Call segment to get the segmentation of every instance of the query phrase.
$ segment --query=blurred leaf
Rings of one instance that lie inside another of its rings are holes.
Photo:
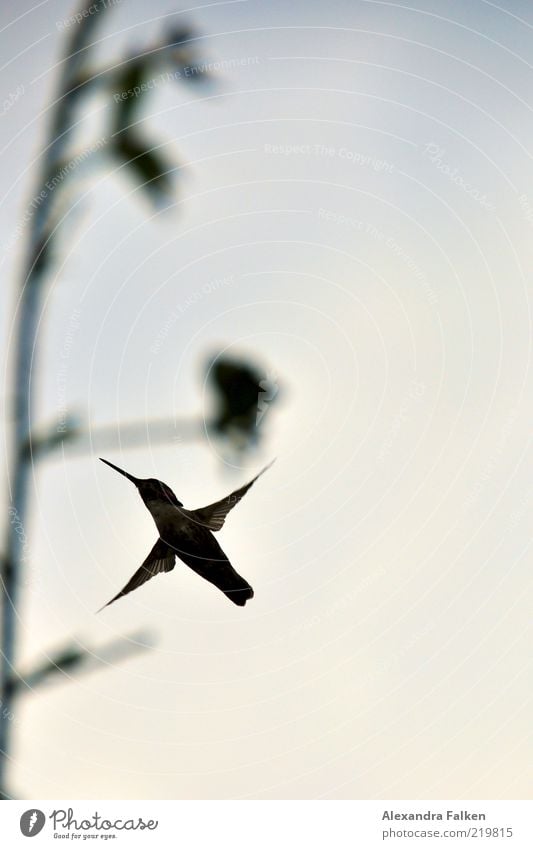
[[[150,74],[150,70],[153,66],[153,60],[149,57],[137,57],[129,60],[113,79],[113,96],[120,96],[119,101],[115,100],[113,124],[116,132],[121,132],[136,121],[145,94],[151,90],[143,86]]]
[[[159,203],[168,201],[172,195],[173,190],[172,167],[159,152],[150,148],[147,143],[128,131],[116,137],[113,149],[115,155],[126,164],[135,181],[144,188],[154,202]]]
[[[177,70],[183,72],[186,68],[188,73],[182,73],[181,77],[184,81],[193,83],[204,82],[211,79],[211,75],[203,62],[199,61],[196,46],[190,42],[196,37],[193,31],[185,27],[170,28],[166,35],[164,57]]]
[[[194,32],[190,27],[182,26],[169,27],[167,31],[166,43],[168,47],[179,49],[181,48],[194,37]]]
[[[279,388],[274,378],[262,372],[245,360],[237,360],[221,357],[214,360],[209,367],[209,378],[217,399],[217,407],[213,419],[212,429],[217,433],[230,439],[241,448],[246,447],[246,443],[252,444],[258,442],[260,435],[260,426],[267,407],[277,399]]]

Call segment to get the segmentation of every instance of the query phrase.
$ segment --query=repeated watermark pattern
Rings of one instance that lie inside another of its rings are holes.
[[[412,379],[408,391],[406,392],[398,410],[394,416],[388,432],[387,436],[381,446],[376,458],[377,465],[383,465],[392,448],[396,441],[401,430],[410,419],[409,413],[413,405],[423,397],[426,389],[425,384],[417,379]]]
[[[509,533],[515,531],[531,508],[531,503],[533,499],[533,490],[530,490],[519,500],[516,506],[510,514],[507,526],[507,532]]]
[[[71,314],[69,318],[68,325],[60,355],[61,361],[56,377],[57,406],[58,414],[57,433],[66,433],[68,429],[68,419],[66,395],[68,368],[68,362],[71,356],[75,336],[80,326],[80,321],[81,311],[76,308]]]
[[[445,161],[445,149],[433,142],[427,142],[423,149],[423,153],[436,168],[440,172],[447,177],[464,192],[475,200],[484,208],[490,211],[494,211],[496,207],[487,200],[486,193],[482,193],[481,190],[465,180],[457,167],[453,167]]]
[[[12,722],[16,725],[17,721],[15,715],[12,711],[5,707],[1,699],[0,700],[0,715],[2,719]]]
[[[137,97],[149,91],[179,80],[187,80],[204,75],[209,75],[242,67],[260,64],[260,56],[245,56],[188,65],[171,71],[163,72],[142,82],[128,89],[113,93],[113,100],[118,103]]]
[[[504,453],[508,445],[512,435],[515,423],[519,417],[519,412],[517,408],[512,408],[500,431],[500,435],[495,447],[490,456],[485,466],[483,471],[472,490],[463,503],[463,511],[467,511],[475,505],[486,486],[494,474],[499,460]]]
[[[318,217],[332,223],[349,226],[354,229],[384,246],[397,258],[402,261],[420,284],[429,302],[435,304],[438,299],[436,294],[428,282],[426,274],[413,259],[403,246],[398,243],[395,238],[386,234],[370,222],[343,215],[332,210],[326,209],[321,207],[318,211]]]
[[[329,145],[304,143],[300,144],[279,144],[265,143],[263,149],[266,154],[288,157],[299,156],[313,156],[323,158],[338,158],[346,161],[353,165],[370,168],[376,172],[392,173],[395,165],[389,161],[345,147],[337,147]]]
[[[10,523],[13,527],[16,534],[19,538],[21,545],[20,563],[25,563],[28,559],[28,542],[24,527],[20,519],[18,512],[14,507],[8,508],[8,512]]]
[[[235,282],[235,276],[231,274],[204,283],[201,288],[193,292],[189,295],[172,311],[159,331],[154,341],[150,347],[150,351],[153,355],[158,354],[163,344],[174,326],[187,311],[211,294],[221,289],[231,285]]]
[[[19,539],[20,545],[20,554],[19,559],[20,563],[24,568],[19,579],[19,585],[34,594],[38,593],[40,589],[39,584],[39,578],[30,555],[30,547],[24,525],[19,515],[18,510],[14,507],[9,507],[8,510],[9,521]]]
[[[2,252],[6,253],[21,237],[37,211],[43,203],[59,185],[81,165],[85,162],[95,153],[101,150],[108,142],[108,138],[103,136],[97,139],[89,146],[74,156],[57,170],[47,181],[40,193],[32,198],[20,220],[17,224],[10,237],[1,247]]]
[[[25,88],[23,84],[19,84],[14,92],[10,93],[4,100],[1,105],[0,112],[0,116],[5,115],[13,106],[25,93]]]
[[[55,190],[71,172],[77,168],[83,163],[94,153],[99,151],[105,147],[108,142],[108,137],[102,136],[94,141],[91,145],[75,156],[70,159],[68,163],[59,169],[46,183],[46,187],[50,193]]]
[[[118,5],[120,4],[122,0],[96,0],[93,4],[79,11],[68,17],[56,22],[55,26],[59,31],[63,31],[71,27],[81,23],[85,19],[91,17],[99,12]]]
[[[395,666],[422,640],[430,634],[434,628],[434,624],[429,623],[423,627],[414,631],[408,639],[396,650],[382,660],[376,660],[373,664],[372,670],[360,680],[359,684],[368,683],[375,679],[392,671]]]
[[[529,224],[533,226],[533,207],[529,199],[525,194],[521,194],[518,200],[524,214],[524,218]]]
[[[350,592],[342,594],[335,602],[310,618],[299,623],[290,630],[290,634],[293,635],[314,628],[352,605],[355,600],[366,590],[374,584],[386,574],[386,570],[382,567],[378,567],[362,579]]]

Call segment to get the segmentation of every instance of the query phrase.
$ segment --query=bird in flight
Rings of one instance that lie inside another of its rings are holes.
[[[142,564],[122,590],[103,606],[100,610],[134,590],[159,573],[171,571],[175,567],[176,556],[203,578],[215,585],[236,605],[243,606],[254,595],[252,587],[234,569],[212,533],[221,530],[228,513],[245,495],[260,475],[270,467],[271,463],[249,482],[221,500],[202,508],[187,511],[168,485],[156,479],[139,479],[121,469],[109,461],[99,458],[105,463],[131,481],[137,488],[157,527],[159,538]]]

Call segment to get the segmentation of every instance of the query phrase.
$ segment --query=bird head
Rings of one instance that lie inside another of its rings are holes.
[[[155,501],[166,501],[175,506],[184,506],[177,498],[171,488],[161,481],[152,478],[148,479],[143,479],[137,478],[108,461],[100,457],[102,462],[114,469],[133,483],[137,488],[141,497],[145,504]]]

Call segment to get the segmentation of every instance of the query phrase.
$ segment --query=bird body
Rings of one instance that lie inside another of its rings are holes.
[[[176,534],[178,536],[183,535],[187,536],[190,530],[191,519],[188,515],[189,511],[174,505],[163,499],[149,501],[147,505],[159,533],[166,540],[171,541]]]
[[[135,484],[144,503],[151,514],[160,536],[141,566],[122,590],[107,603],[105,607],[137,588],[158,573],[173,570],[177,557],[203,578],[216,586],[235,604],[242,606],[254,595],[251,585],[236,572],[213,534],[221,528],[228,513],[242,498],[265,469],[250,482],[220,501],[196,510],[187,510],[168,486],[158,479],[138,479],[106,460],[101,460]]]

